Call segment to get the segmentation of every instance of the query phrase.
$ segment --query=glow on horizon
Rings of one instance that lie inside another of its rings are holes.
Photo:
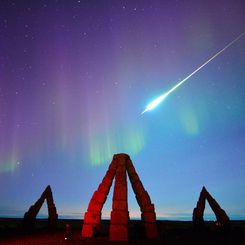
[[[178,83],[168,91],[155,99],[150,103],[149,103],[145,109],[141,114],[141,115],[148,111],[152,110],[158,106],[164,99],[181,85],[185,82],[196,73],[210,62],[219,55],[232,45],[235,42],[241,38],[245,33],[244,31],[243,33],[239,35],[239,36],[229,43],[222,49],[215,54],[200,66],[190,74]]]

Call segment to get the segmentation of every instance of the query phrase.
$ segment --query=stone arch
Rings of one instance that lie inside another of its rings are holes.
[[[221,208],[217,202],[210,194],[206,189],[207,188],[203,187],[200,194],[199,199],[196,206],[193,211],[193,222],[194,226],[199,228],[204,226],[204,220],[203,216],[204,216],[205,205],[205,201],[207,200],[210,206],[216,217],[217,221],[216,223],[219,227],[224,228],[228,228],[230,225],[230,221],[228,216],[225,211]]]
[[[84,222],[82,230],[82,237],[92,237],[99,231],[101,218],[101,211],[106,200],[114,178],[115,180],[113,195],[110,228],[110,240],[115,241],[128,241],[128,224],[129,216],[127,196],[127,172],[129,177],[131,184],[141,211],[141,217],[145,226],[146,238],[151,239],[157,239],[158,237],[155,209],[148,194],[145,189],[137,174],[130,158],[127,154],[121,154],[115,154],[109,167],[101,183],[98,188],[94,193],[91,199],[84,217]]]
[[[34,225],[36,218],[36,217],[42,206],[46,198],[48,211],[48,216],[49,226],[53,227],[56,226],[58,217],[57,211],[55,206],[51,189],[50,185],[49,184],[41,195],[39,199],[35,202],[35,204],[31,206],[24,216],[24,225],[27,226],[31,227]]]

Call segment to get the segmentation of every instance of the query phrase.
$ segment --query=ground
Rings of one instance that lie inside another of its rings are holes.
[[[206,244],[210,245],[215,244],[236,244],[245,245],[245,221],[232,221],[231,229],[228,231],[221,231],[217,229],[214,222],[206,222],[206,227],[202,230],[195,230],[191,222],[171,221],[157,221],[159,233],[159,240],[145,240],[143,223],[139,220],[133,220],[129,222],[129,242],[113,242],[109,241],[109,221],[104,219],[101,223],[101,231],[99,235],[91,239],[87,239],[81,238],[81,234],[82,220],[59,220],[56,229],[51,229],[47,228],[47,220],[37,220],[36,223],[35,228],[31,230],[26,230],[22,228],[22,219],[0,219],[0,244],[8,245],[6,244],[14,245],[18,244],[31,245],[40,244],[44,245],[69,244],[93,245],[100,244],[100,245],[109,244],[113,245],[116,244],[133,244],[131,245],[141,244],[145,245],[152,244],[162,244],[166,245],[185,244],[191,245],[198,244]],[[70,224],[72,235],[72,241],[65,241],[65,225]]]

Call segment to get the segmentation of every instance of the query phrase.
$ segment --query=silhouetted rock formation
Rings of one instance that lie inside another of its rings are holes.
[[[28,227],[32,227],[34,225],[36,218],[37,215],[43,204],[46,198],[47,201],[48,213],[49,226],[51,227],[55,227],[57,222],[58,216],[55,205],[53,199],[51,188],[49,185],[48,185],[45,190],[42,194],[40,198],[37,200],[35,204],[31,206],[24,216],[24,225]]]
[[[230,224],[230,222],[229,218],[226,213],[219,205],[216,201],[209,193],[206,189],[207,188],[203,187],[200,194],[199,200],[198,200],[196,208],[194,208],[193,213],[193,222],[194,226],[199,228],[204,226],[204,220],[203,218],[205,206],[205,201],[207,200],[211,208],[216,216],[217,221],[216,223],[220,228],[225,229],[229,228]]]
[[[203,187],[200,194],[199,199],[197,203],[197,205],[195,209],[194,207],[193,214],[193,222],[194,226],[199,227],[205,226],[204,225],[204,219],[203,219],[205,207],[206,196],[205,187]]]
[[[127,171],[134,192],[135,192],[137,201],[140,207],[142,220],[144,221],[145,226],[146,238],[151,239],[158,239],[158,233],[156,223],[156,217],[154,205],[151,202],[149,195],[145,190],[137,174],[129,156],[125,154],[115,154],[113,159],[101,183],[98,188],[94,193],[91,199],[84,217],[84,222],[82,230],[82,237],[93,237],[99,230],[101,218],[101,211],[105,202],[114,178],[115,176],[115,181],[112,204],[110,228],[110,241],[128,241],[128,223],[129,217],[127,197],[127,180],[126,171]]]

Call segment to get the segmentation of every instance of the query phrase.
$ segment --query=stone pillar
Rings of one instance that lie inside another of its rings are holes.
[[[116,172],[114,190],[112,203],[112,208],[110,226],[110,240],[113,241],[128,241],[128,224],[129,216],[127,200],[127,186],[126,165],[126,161],[127,157],[123,154],[119,154],[121,155],[115,155],[114,157],[117,161],[117,168]]]
[[[199,197],[199,199],[196,206],[193,211],[193,218],[192,216],[194,226],[198,228],[200,228],[204,226],[204,219],[203,219],[205,207],[206,191],[205,187],[203,187]]]
[[[48,220],[49,218],[49,223],[50,227],[55,227],[57,224],[58,215],[56,209],[53,198],[52,192],[50,187],[49,185],[46,193],[46,198],[48,210],[49,217]]]
[[[99,232],[100,227],[101,215],[101,211],[104,204],[107,198],[116,170],[117,164],[116,166],[116,161],[113,157],[113,159],[109,167],[107,172],[98,188],[94,193],[89,203],[87,211],[84,216],[84,223],[82,229],[82,237],[86,238],[90,238],[94,236],[95,234]]]
[[[140,207],[141,213],[141,217],[144,222],[145,227],[146,237],[148,239],[158,239],[158,232],[156,222],[156,217],[154,205],[151,202],[150,196],[148,194],[139,178],[138,174],[137,174],[133,165],[130,159],[128,159],[127,162],[127,170],[130,181],[134,192],[136,196],[136,199]]]
[[[206,197],[209,204],[211,208],[214,212],[216,216],[217,222],[216,224],[222,229],[228,229],[230,226],[230,222],[229,218],[226,213],[219,205],[213,197],[206,191]]]

